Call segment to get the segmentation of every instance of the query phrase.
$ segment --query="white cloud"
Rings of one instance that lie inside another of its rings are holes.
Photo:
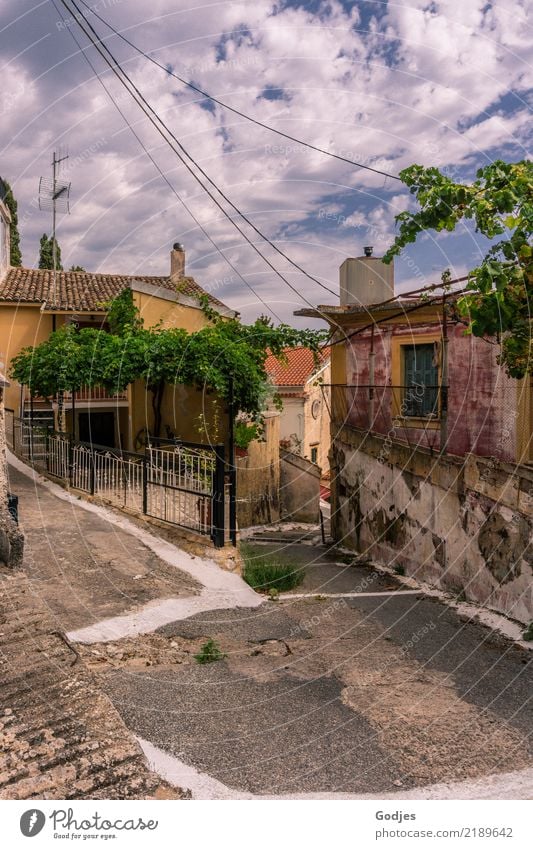
[[[520,156],[526,141],[526,110],[517,99],[512,115],[497,104],[511,89],[523,93],[532,80],[525,35],[531,2],[517,2],[512,13],[480,2],[389,4],[385,17],[372,19],[367,33],[355,7],[349,12],[338,2],[324,3],[318,13],[268,2],[194,4],[178,9],[175,0],[159,0],[149,6],[136,0],[102,5],[101,13],[119,27],[126,24],[128,37],[218,97],[281,130],[348,157],[394,173],[414,161],[448,167],[485,163],[510,143]],[[2,91],[14,93],[2,124],[2,175],[11,181],[19,200],[25,262],[35,261],[39,236],[50,222],[32,206],[40,174],[48,174],[52,148],[69,143],[73,189],[72,215],[60,222],[60,239],[66,260],[109,271],[166,273],[170,244],[178,238],[186,242],[188,258],[201,283],[229,278],[216,293],[236,306],[250,296],[188,216],[139,147],[81,57],[76,52],[68,30],[59,30],[50,4],[37,8],[20,22],[10,25],[29,3],[5,2],[0,27],[7,25],[9,37]],[[114,39],[110,43],[151,104],[210,175],[244,212],[288,253],[331,286],[335,286],[339,262],[374,232],[384,242],[394,236],[394,216],[410,202],[396,182],[327,158],[259,128],[221,108],[204,109],[198,96]],[[296,297],[271,273],[224,218],[108,73],[105,78],[166,175],[221,246],[228,249],[242,273],[273,303]],[[308,300],[324,302],[329,296],[275,258]],[[267,86],[285,92],[283,101],[261,97]],[[318,215],[322,208],[338,216],[338,227]]]

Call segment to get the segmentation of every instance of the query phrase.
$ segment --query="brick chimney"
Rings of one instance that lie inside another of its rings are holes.
[[[173,248],[170,254],[170,276],[173,278],[179,279],[185,276],[185,251],[184,247],[181,243],[175,242]]]

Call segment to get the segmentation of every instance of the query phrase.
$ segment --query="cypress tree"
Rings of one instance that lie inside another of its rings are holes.
[[[40,240],[39,269],[46,269],[53,270],[53,238],[43,234]],[[56,239],[56,254],[57,270],[63,270],[61,262],[61,249]]]

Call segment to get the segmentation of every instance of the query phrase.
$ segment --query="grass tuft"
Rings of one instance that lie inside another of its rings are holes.
[[[216,641],[210,638],[206,643],[202,645],[198,654],[194,655],[195,660],[200,664],[205,664],[221,660],[225,658],[226,654],[222,653]]]
[[[532,621],[523,632],[522,636],[524,640],[529,641],[533,641],[533,621]]]
[[[289,591],[297,586],[304,580],[304,568],[295,566],[292,562],[286,561],[281,558],[259,552],[254,548],[243,543],[239,549],[244,562],[243,573],[244,580],[256,591],[270,594],[272,590],[279,592]]]

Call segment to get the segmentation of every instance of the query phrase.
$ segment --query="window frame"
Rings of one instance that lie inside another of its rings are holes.
[[[426,429],[439,429],[441,425],[441,409],[442,395],[440,390],[442,383],[442,361],[440,356],[437,370],[437,379],[438,393],[437,414],[429,416],[410,416],[401,413],[404,392],[405,374],[405,351],[419,345],[435,344],[439,346],[442,353],[442,335],[439,329],[432,332],[423,332],[418,334],[414,328],[407,332],[392,335],[391,344],[391,382],[392,386],[391,409],[392,418],[404,419],[408,427],[420,427]]]
[[[440,421],[440,365],[432,366],[435,372],[435,381],[428,384],[424,383],[418,384],[416,382],[408,383],[407,374],[407,360],[408,354],[414,353],[417,348],[431,349],[435,349],[435,342],[422,341],[424,342],[414,341],[411,343],[401,345],[401,372],[402,376],[401,393],[401,403],[403,408],[406,403],[407,392],[412,388],[420,386],[426,390],[428,387],[436,391],[436,402],[435,406],[436,412],[404,412],[403,417],[411,419],[420,419],[426,421]]]

